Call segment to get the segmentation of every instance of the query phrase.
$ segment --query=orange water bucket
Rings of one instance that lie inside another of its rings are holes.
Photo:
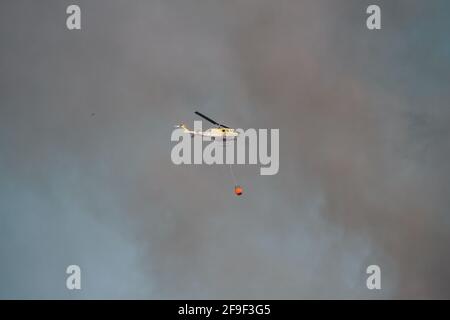
[[[236,187],[235,185],[234,191],[237,196],[241,196],[243,192],[243,188],[242,187],[237,185]]]

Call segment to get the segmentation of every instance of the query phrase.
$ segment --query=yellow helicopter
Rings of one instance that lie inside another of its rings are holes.
[[[225,141],[235,139],[240,134],[234,129],[219,123],[215,121],[201,113],[197,111],[194,113],[215,125],[216,127],[208,129],[205,131],[197,131],[188,129],[184,124],[178,125],[174,127],[183,129],[185,133],[191,134],[191,136],[198,135],[207,137],[211,137],[214,140],[220,140]]]
[[[236,139],[239,134],[235,129],[229,127],[219,123],[199,112],[195,110],[195,114],[201,117],[215,125],[216,127],[208,129],[205,131],[197,131],[188,129],[184,124],[178,125],[174,127],[183,128],[183,132],[190,134],[191,136],[198,135],[212,138],[214,140],[222,141],[224,142]],[[230,172],[232,176],[235,183],[234,191],[235,195],[240,196],[243,194],[243,188],[236,183],[236,179],[230,164]]]

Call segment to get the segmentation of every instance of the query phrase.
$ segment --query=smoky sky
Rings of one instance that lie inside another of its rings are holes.
[[[265,0],[227,1],[188,0],[150,1],[16,1],[2,1],[0,11],[0,298],[128,298],[175,299],[222,298],[249,299],[356,298],[369,299],[392,298],[450,298],[450,167],[449,120],[450,82],[449,1]],[[180,123],[193,124],[196,109],[221,122],[236,128],[278,128],[280,132],[280,167],[277,176],[259,176],[259,166],[235,166],[234,172],[245,193],[236,198],[228,166],[174,165],[170,160],[172,127]],[[382,9],[382,30],[371,31],[366,28],[366,7],[377,3]],[[67,265],[78,264],[82,271],[82,291],[66,290]],[[81,30],[69,31],[66,27],[66,8],[70,3],[81,6]],[[373,263],[381,267],[381,290],[366,289],[366,268]]]

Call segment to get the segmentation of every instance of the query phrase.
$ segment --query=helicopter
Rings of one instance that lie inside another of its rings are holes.
[[[223,142],[235,140],[239,134],[236,130],[225,125],[221,124],[199,112],[195,111],[194,113],[199,116],[203,118],[216,126],[217,127],[207,129],[206,131],[200,131],[190,130],[183,124],[174,126],[177,128],[182,128],[184,133],[188,133],[192,137],[195,135],[212,138],[214,140],[223,141]],[[243,193],[243,188],[236,183],[236,179],[230,164],[230,172],[235,183],[234,192],[236,196],[241,196]]]
[[[203,118],[216,126],[216,127],[208,129],[205,131],[197,131],[188,129],[184,124],[178,125],[174,127],[181,128],[185,131],[182,131],[191,135],[191,136],[198,135],[212,138],[214,140],[220,140],[224,141],[236,139],[239,134],[236,130],[225,125],[219,123],[199,112],[195,111],[194,113],[199,116]]]

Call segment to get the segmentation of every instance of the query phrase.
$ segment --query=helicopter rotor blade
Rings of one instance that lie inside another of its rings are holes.
[[[213,124],[220,126],[221,125],[217,122],[208,117],[197,111],[195,111],[195,115],[196,114],[201,117],[210,122]]]
[[[220,127],[228,128],[230,128],[217,122],[208,117],[197,111],[195,111],[195,115],[196,114],[201,117],[210,122],[213,124],[214,124]]]

